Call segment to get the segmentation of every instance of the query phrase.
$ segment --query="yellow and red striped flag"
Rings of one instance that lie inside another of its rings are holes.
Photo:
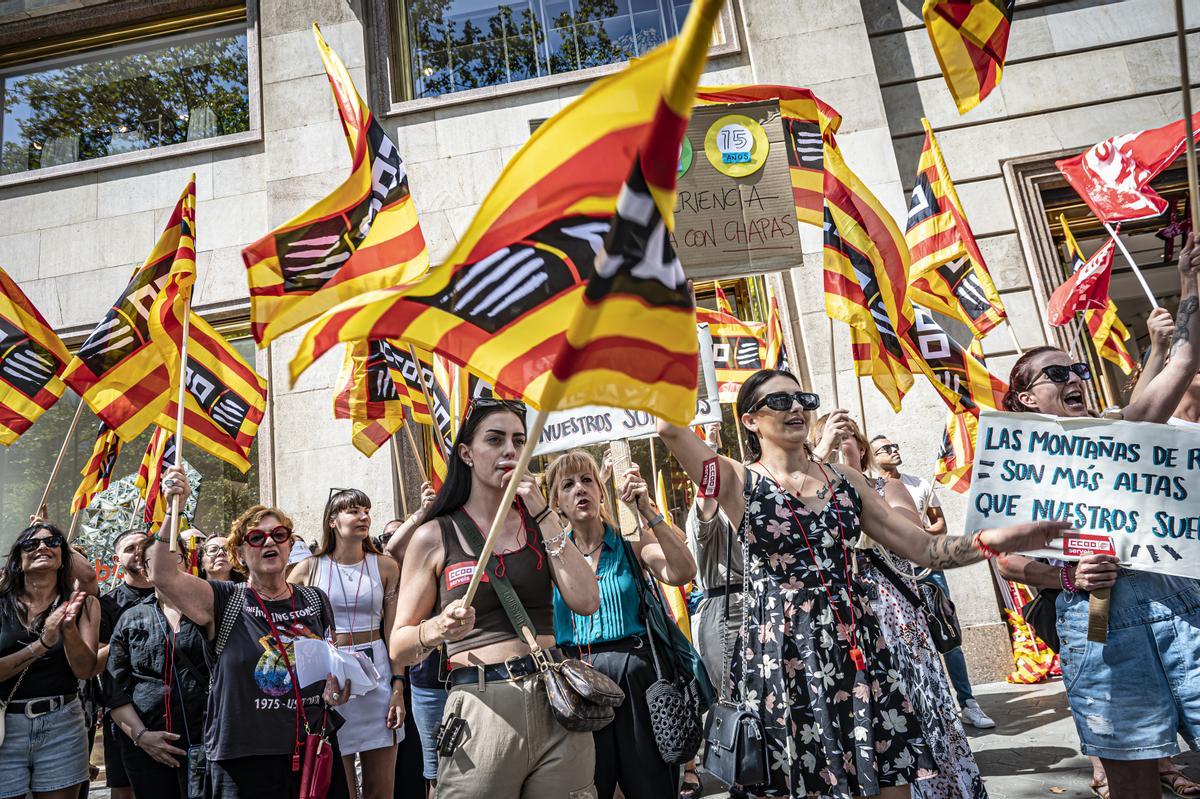
[[[746,322],[726,313],[697,308],[697,322],[708,324],[713,343],[715,374],[717,380],[719,403],[734,403],[741,386],[747,378],[767,365],[768,344],[766,340],[767,328],[765,324],[757,322]]]
[[[974,336],[983,337],[1006,318],[1004,306],[973,235],[933,132],[927,120],[921,119],[926,135],[918,166],[916,181],[910,197],[905,236],[911,255],[909,295],[912,301],[946,316],[960,320],[971,329]]]
[[[453,457],[453,443],[459,420],[456,416],[451,399],[453,395],[454,365],[444,358],[430,352],[429,359],[433,380],[430,386],[432,405],[430,409],[432,422],[431,429],[432,442],[431,451],[431,481],[439,491],[445,479],[448,466],[448,457]]]
[[[825,149],[825,184],[824,284],[826,311],[830,317],[844,322],[852,328],[852,349],[857,375],[871,375],[877,388],[888,400],[894,410],[899,411],[902,399],[913,381],[902,342],[913,322],[913,309],[907,299],[909,256],[907,244],[888,212],[845,163],[835,142],[828,136]]]
[[[964,114],[980,103],[1001,81],[1014,9],[1016,0],[924,0],[922,14],[929,37],[944,78],[960,114]]]
[[[698,88],[696,98],[696,105],[721,104],[770,100],[777,100],[785,134],[785,141],[797,221],[818,227],[823,225],[824,176],[825,166],[824,143],[827,136],[831,137],[841,123],[841,116],[807,89],[776,85],[733,85]]]
[[[911,367],[924,373],[952,412],[956,413],[984,407],[999,408],[1008,386],[1005,382],[991,373],[984,360],[980,339],[972,338],[969,348],[965,348],[944,329],[932,312],[922,306],[914,305],[915,322],[902,342]]]
[[[428,253],[410,192],[404,163],[397,149],[357,91],[342,61],[328,46],[314,22],[313,30],[342,123],[351,156],[351,175],[332,194],[243,250],[251,299],[251,324],[254,337],[260,346],[313,319],[339,303],[375,289],[403,285],[420,277],[429,267]]]
[[[168,468],[175,465],[176,459],[175,437],[169,430],[156,426],[149,440],[138,471],[135,486],[141,491],[145,504],[143,518],[147,524],[160,524],[165,517],[168,507],[167,499],[161,492],[161,482],[163,474]]]
[[[935,480],[957,492],[965,494],[970,490],[975,444],[978,427],[978,412],[970,411],[955,413],[951,411],[948,415],[941,445],[935,465]]]
[[[715,299],[717,311],[733,316],[734,315],[731,303],[720,285],[719,281],[713,281]]]
[[[353,424],[352,440],[356,448],[369,458],[405,424],[405,407],[411,406],[406,384],[398,385],[393,378],[391,357],[396,351],[389,342],[381,340],[353,342],[346,347],[344,363],[334,401],[334,418],[351,420]]]
[[[87,507],[95,496],[109,486],[122,443],[120,438],[104,422],[100,422],[99,428],[92,452],[81,473],[83,479],[72,499],[71,513],[75,514]]]
[[[4,270],[0,268],[0,444],[10,445],[60,399],[65,389],[62,376],[71,357],[61,340],[19,287]]]
[[[550,409],[595,404],[647,411],[684,425],[694,416],[697,348],[694,307],[668,234],[673,209],[677,155],[721,0],[701,0],[693,4],[681,35],[611,77],[599,81],[567,108],[540,127],[508,164],[449,259],[417,283],[369,293],[328,312],[309,331],[291,365],[293,378],[336,343],[363,338],[389,338],[412,342],[469,368],[507,396],[519,396],[537,408]]]
[[[91,407],[95,414],[125,441],[130,441],[158,419],[166,405],[172,382],[172,376],[159,347],[151,336],[150,321],[153,306],[167,285],[172,272],[176,271],[177,291],[186,291],[190,285],[187,276],[190,270],[193,281],[195,268],[194,235],[195,184],[193,179],[186,187],[149,257],[135,273],[118,299],[85,341],[67,367],[63,380]]]
[[[787,359],[783,326],[777,298],[773,290],[770,290],[768,318],[766,332],[766,358],[765,363],[768,368],[790,371],[790,366]]]

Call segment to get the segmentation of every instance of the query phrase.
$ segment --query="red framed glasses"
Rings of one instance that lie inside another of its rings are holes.
[[[255,548],[260,548],[264,546],[269,538],[277,544],[282,544],[290,540],[292,534],[292,530],[285,526],[279,525],[268,531],[253,529],[246,533],[244,537],[244,542],[248,545]]]

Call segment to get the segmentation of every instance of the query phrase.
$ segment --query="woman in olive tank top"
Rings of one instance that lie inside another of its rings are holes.
[[[594,748],[592,734],[565,731],[554,718],[527,644],[515,632],[488,578],[481,583],[471,608],[463,610],[461,601],[476,568],[476,550],[467,536],[476,530],[481,539],[491,524],[526,440],[524,405],[516,402],[480,398],[471,403],[450,454],[446,480],[424,524],[416,530],[405,554],[390,652],[394,661],[405,666],[420,662],[435,648],[446,646],[449,690],[443,721],[445,730],[462,729],[461,736],[443,741],[438,764],[438,799],[487,796],[498,798],[593,797]],[[508,579],[537,630],[539,647],[553,647],[552,585],[575,614],[591,615],[600,604],[594,572],[569,538],[530,475],[526,475],[517,491],[518,497],[495,546],[496,571]]]

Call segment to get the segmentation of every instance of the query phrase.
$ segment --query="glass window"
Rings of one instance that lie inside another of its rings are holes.
[[[4,103],[0,131],[0,174],[9,174],[248,131],[250,124],[246,27],[243,23],[102,49],[32,65],[23,65],[0,76],[0,102]]]
[[[492,0],[406,0],[406,15],[413,81],[413,98],[423,98],[625,61],[644,54],[678,33],[689,4],[667,0],[527,0],[503,4]]]
[[[5,553],[36,508],[80,399],[68,389],[60,401],[9,448],[0,448],[0,517],[5,521],[0,533],[0,551]],[[251,467],[246,474],[186,442],[183,458],[201,477],[197,494],[196,516],[192,525],[207,534],[227,532],[233,519],[259,499],[258,446],[257,439],[249,456]],[[65,530],[70,526],[69,510],[72,498],[81,480],[80,474],[91,453],[99,423],[90,410],[86,408],[68,444],[63,463],[50,495],[48,503],[51,519]],[[132,442],[125,443],[120,451],[110,488],[124,478],[135,477],[151,434],[148,430]],[[82,530],[84,521],[98,525],[101,513],[127,520],[134,509],[126,505],[115,507],[98,497],[84,512],[86,516],[77,529]],[[244,359],[253,364],[256,351],[252,339],[245,335],[239,338],[226,334],[233,346]],[[111,555],[111,547],[108,552],[88,552],[103,565]]]

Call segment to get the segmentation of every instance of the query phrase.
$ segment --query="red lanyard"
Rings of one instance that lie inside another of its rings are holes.
[[[355,623],[362,581],[366,570],[367,556],[365,555],[361,563],[350,620],[349,630],[352,644],[354,643]],[[340,566],[330,554],[330,568],[327,593],[332,598],[332,588],[334,570],[338,570],[338,579],[344,602],[347,596]]]
[[[175,632],[167,626],[165,637],[165,666],[163,677],[163,697],[165,730],[168,734],[173,732],[173,723],[171,698],[175,669],[174,663],[175,647]]]
[[[758,462],[780,489],[781,493],[796,526],[800,531],[813,563],[816,568],[816,573],[829,600],[831,608],[839,625],[849,630],[849,655],[858,671],[864,671],[866,666],[865,656],[857,644],[853,599],[850,593],[851,589],[849,559],[840,510],[835,504],[834,508],[837,519],[844,561],[848,607],[850,621],[848,625],[844,623],[838,610],[836,600],[825,579],[814,550],[789,498],[789,493],[786,488],[760,459]],[[817,464],[829,490],[829,503],[833,503],[837,500],[832,484],[821,466]]]
[[[521,526],[518,532],[518,538],[521,542],[520,546],[506,553],[492,553],[498,559],[498,566],[495,574],[500,577],[506,576],[506,565],[504,559],[506,555],[518,553],[527,547],[532,548],[537,557],[536,571],[541,571],[543,564],[541,551],[529,540],[528,533],[529,521],[526,512],[522,503],[516,503],[516,507],[521,517]],[[483,530],[464,507],[462,512],[475,523],[477,529],[482,533]]]
[[[307,721],[303,708],[303,702],[298,684],[298,679],[291,665],[289,656],[270,614],[267,610],[263,601],[256,590],[251,587],[250,591],[256,600],[266,619],[275,644],[288,672],[296,702],[296,735],[293,754],[292,765],[293,772],[299,772],[301,763],[302,731],[307,732]],[[295,589],[291,590],[291,604],[293,620],[295,618]]]

